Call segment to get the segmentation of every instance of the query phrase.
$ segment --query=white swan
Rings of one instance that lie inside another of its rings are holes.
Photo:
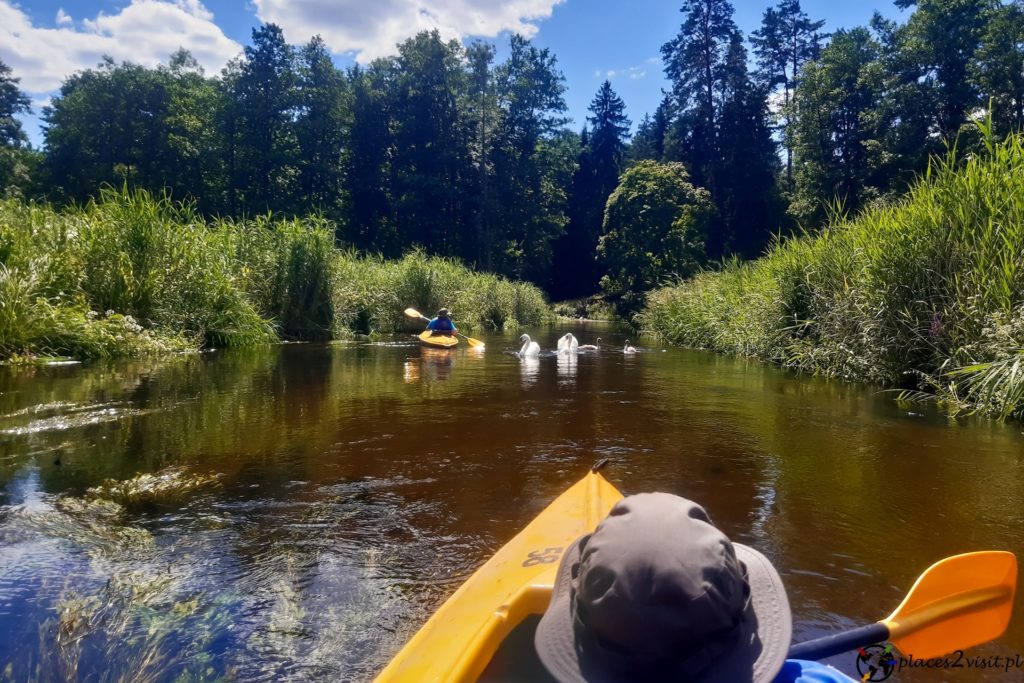
[[[528,334],[523,334],[519,340],[524,342],[518,354],[522,358],[535,358],[539,356],[540,352],[540,347],[538,343],[531,340]]]
[[[636,348],[630,345],[630,341],[627,339],[624,346],[623,351],[626,354],[634,354],[638,351]]]
[[[602,338],[598,337],[596,340],[596,344],[586,344],[578,346],[579,350],[593,350],[595,351],[600,350],[600,346]]]
[[[573,334],[567,333],[561,337],[558,342],[558,352],[568,354],[577,353],[579,349],[579,345],[578,341]]]

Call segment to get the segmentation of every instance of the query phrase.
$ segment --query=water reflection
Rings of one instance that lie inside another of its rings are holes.
[[[421,365],[419,359],[405,361],[403,365],[403,379],[408,384],[413,384],[419,382],[421,374],[420,369]]]
[[[403,381],[407,384],[415,384],[422,380],[431,381],[445,381],[451,378],[453,369],[457,363],[458,351],[421,348],[419,358],[408,358],[403,364]]]
[[[539,358],[535,357],[524,357],[519,359],[521,380],[522,385],[525,389],[535,384],[539,378],[541,363]]]
[[[624,493],[663,489],[699,500],[728,534],[769,554],[787,585],[799,638],[830,632],[847,623],[870,623],[896,604],[920,571],[944,555],[985,547],[1024,551],[1024,442],[1020,426],[944,418],[915,406],[915,417],[867,387],[797,377],[764,366],[692,352],[622,354],[624,336],[601,329],[602,353],[523,359],[496,350],[516,347],[516,335],[486,337],[487,353],[423,351],[404,345],[301,345],[82,367],[0,369],[0,668],[15,680],[103,679],[137,670],[156,681],[223,679],[369,680],[452,589],[598,458],[612,458],[606,474]],[[218,487],[191,490],[180,499],[117,512],[88,504],[87,489],[172,467],[217,477]],[[1002,641],[971,654],[1024,652],[1024,623],[1018,618]],[[959,681],[1007,680],[1002,672],[968,671]],[[930,672],[901,672],[901,682],[928,683]],[[550,349],[564,329],[533,334]]]
[[[453,368],[455,365],[458,352],[449,350],[443,350],[427,348],[421,348],[421,365],[424,373],[428,379],[441,381],[448,380],[451,376]]]
[[[578,364],[578,357],[576,353],[559,353],[557,357],[557,373],[559,380],[559,384],[565,386],[572,386],[575,382]]]

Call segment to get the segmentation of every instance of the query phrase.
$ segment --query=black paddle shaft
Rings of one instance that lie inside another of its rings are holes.
[[[788,654],[789,659],[818,660],[865,646],[884,642],[890,637],[889,629],[882,621],[841,633],[812,640],[797,644],[791,647]]]

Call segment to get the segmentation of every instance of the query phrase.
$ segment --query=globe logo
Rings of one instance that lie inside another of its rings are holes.
[[[857,670],[860,675],[862,683],[884,681],[892,675],[896,662],[893,652],[892,645],[872,645],[865,647],[859,648],[856,664]]]

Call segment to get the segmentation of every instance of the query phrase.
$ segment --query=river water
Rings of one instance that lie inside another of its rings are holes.
[[[572,327],[584,344],[600,334],[610,346],[598,353],[525,362],[504,352],[517,346],[514,335],[488,335],[486,353],[423,351],[403,337],[387,341],[279,347],[87,366],[0,370],[0,680],[369,680],[458,584],[598,459],[611,459],[604,475],[624,492],[669,491],[700,501],[729,536],[763,550],[779,569],[790,595],[798,640],[877,620],[896,607],[921,570],[946,555],[977,549],[1024,550],[1024,428],[977,419],[950,419],[923,405],[902,406],[873,388],[803,377],[751,362],[638,342],[642,352],[625,356],[621,332]],[[147,473],[182,478],[180,491],[157,498],[124,499],[120,509],[91,489]],[[1024,681],[1024,670],[899,671],[895,681]],[[999,642],[969,650],[968,655],[1024,655],[1024,613],[1018,600],[1016,620]],[[551,349],[564,328],[538,331],[542,348]],[[830,660],[852,673],[854,654]]]

